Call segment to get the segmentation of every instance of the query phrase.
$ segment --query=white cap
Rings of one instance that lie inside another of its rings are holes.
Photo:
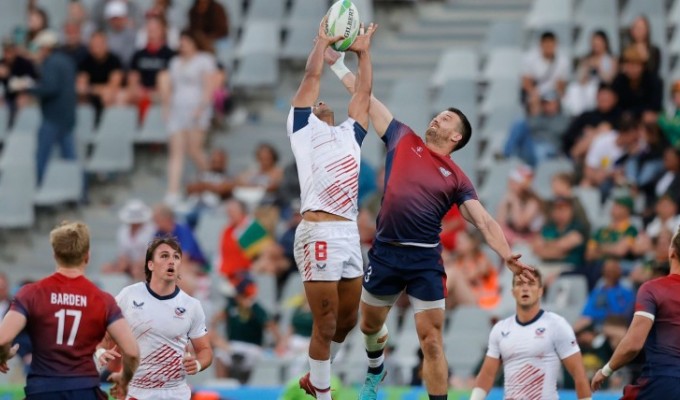
[[[105,18],[108,19],[118,17],[124,17],[128,15],[128,7],[126,2],[119,0],[111,0],[106,3],[104,14]]]
[[[36,37],[33,41],[33,45],[38,48],[46,47],[50,47],[50,48],[54,47],[58,44],[59,40],[58,35],[54,31],[46,30],[42,30]]]
[[[132,199],[127,202],[124,207],[120,210],[118,215],[121,221],[126,224],[140,224],[145,223],[151,220],[152,216],[152,212],[151,208],[146,205],[143,201],[136,199]]]

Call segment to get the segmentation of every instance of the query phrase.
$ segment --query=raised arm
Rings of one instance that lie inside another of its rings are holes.
[[[535,278],[531,273],[532,268],[519,261],[521,255],[517,254],[513,254],[500,226],[490,215],[478,200],[471,199],[464,202],[460,207],[461,213],[466,220],[474,225],[483,235],[488,244],[505,262],[510,270],[515,274],[519,274],[522,280],[531,281]]]
[[[330,48],[327,48],[324,55],[325,60],[330,66],[332,71],[338,76],[349,93],[354,94],[356,82],[356,76],[344,65],[344,53],[339,53]],[[377,134],[381,137],[384,135],[389,125],[394,117],[384,104],[371,94],[370,98],[369,113],[370,120]]]
[[[313,49],[308,57],[303,79],[293,99],[292,104],[293,107],[312,107],[319,96],[320,80],[322,74],[324,62],[324,52],[329,45],[345,38],[342,35],[331,38],[326,33],[326,27],[327,17],[324,17],[321,21]]]
[[[357,54],[358,60],[358,69],[356,83],[356,88],[352,95],[349,105],[348,114],[366,130],[368,129],[369,107],[372,89],[372,66],[370,56],[370,41],[372,36],[377,28],[376,24],[371,23],[365,33],[363,26],[361,26],[359,35],[349,49]]]

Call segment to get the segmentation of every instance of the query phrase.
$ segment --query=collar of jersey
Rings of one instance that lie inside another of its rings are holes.
[[[163,296],[159,295],[153,291],[150,287],[148,283],[145,284],[145,285],[149,293],[155,298],[159,300],[167,300],[171,299],[175,297],[179,294],[180,290],[178,286],[176,286],[174,291],[171,294]]]
[[[520,322],[517,316],[516,314],[515,316],[516,323],[522,326],[527,326],[532,324],[538,320],[544,313],[544,310],[541,309],[534,318],[530,320],[525,323]]]

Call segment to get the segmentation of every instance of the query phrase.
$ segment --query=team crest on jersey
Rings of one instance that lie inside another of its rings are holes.
[[[137,303],[134,299],[133,302],[133,308],[136,309],[141,309],[145,303],[143,302],[141,302]]]
[[[175,310],[175,312],[176,316],[181,317],[186,311],[186,309],[182,307],[177,307]]]
[[[536,337],[542,337],[546,330],[546,328],[540,327],[535,330]]]
[[[422,158],[421,152],[422,154],[423,148],[420,146],[416,146],[418,147],[412,147],[412,151],[419,157]]]
[[[450,176],[452,173],[453,172],[449,171],[442,167],[439,167],[439,169],[443,176],[446,177]]]

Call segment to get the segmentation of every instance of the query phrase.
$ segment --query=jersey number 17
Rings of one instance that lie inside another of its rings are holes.
[[[66,316],[74,317],[74,320],[66,344],[73,347],[82,315],[82,310],[62,309],[54,314],[58,320],[58,324],[56,342],[58,345],[62,345],[64,341],[65,326]]]

